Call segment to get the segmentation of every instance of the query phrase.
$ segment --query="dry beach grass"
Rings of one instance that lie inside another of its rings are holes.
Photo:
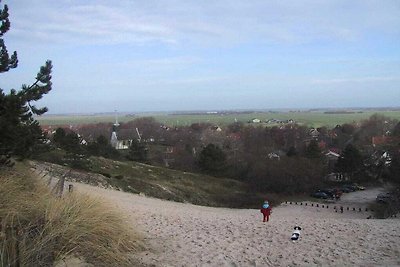
[[[114,210],[107,204],[95,197],[82,194],[68,194],[59,199],[50,193],[46,187],[33,178],[27,166],[20,166],[17,171],[1,171],[0,176],[1,185],[0,190],[0,265],[23,266],[50,266],[71,256],[79,258],[96,266],[127,266],[132,263],[131,254],[140,248],[140,239],[133,229],[133,224],[127,225],[123,215]]]

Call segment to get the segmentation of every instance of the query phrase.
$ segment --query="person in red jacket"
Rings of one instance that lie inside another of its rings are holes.
[[[267,222],[269,221],[269,217],[272,211],[271,207],[268,202],[269,201],[265,201],[261,209],[262,210],[260,210],[263,215],[263,222],[267,221]]]

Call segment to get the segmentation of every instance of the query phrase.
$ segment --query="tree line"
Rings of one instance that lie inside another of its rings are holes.
[[[76,130],[81,136],[70,130],[57,129],[52,138],[53,145],[70,152],[69,146],[74,143],[78,153],[87,155],[101,156],[121,160],[132,160],[154,165],[167,167],[183,171],[198,172],[219,177],[227,177],[248,183],[254,190],[293,193],[309,192],[325,183],[323,177],[330,173],[339,173],[352,181],[362,182],[389,179],[396,181],[399,173],[399,122],[380,115],[374,115],[368,119],[359,123],[338,125],[331,129],[324,127],[315,129],[295,124],[271,127],[256,127],[242,123],[234,123],[223,128],[207,123],[195,123],[190,126],[168,127],[158,122],[153,118],[141,118],[122,124],[117,131],[120,139],[129,139],[131,143],[130,148],[124,151],[117,150],[110,145],[110,139],[112,124],[103,123],[83,126]],[[386,139],[384,143],[374,146],[371,141],[376,135]],[[332,165],[326,154],[332,150],[339,156]],[[140,129],[141,139],[138,138],[136,128]],[[85,145],[80,144],[79,138],[86,141]],[[385,159],[381,156],[385,153],[390,156]],[[70,135],[75,135],[72,142]]]

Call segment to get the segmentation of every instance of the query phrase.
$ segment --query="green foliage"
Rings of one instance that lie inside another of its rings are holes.
[[[101,156],[107,158],[112,158],[116,159],[120,157],[119,153],[116,149],[112,147],[105,136],[101,135],[95,141],[88,144],[87,149],[88,154],[95,156]]]
[[[23,158],[31,155],[34,149],[35,145],[43,143],[43,135],[38,123],[33,116],[36,115],[41,115],[47,111],[47,107],[38,108],[32,103],[39,100],[52,89],[51,74],[52,66],[51,61],[47,61],[44,66],[41,67],[39,72],[36,77],[36,81],[31,85],[22,85],[20,92],[12,88],[7,95],[0,87],[0,155],[15,155]],[[11,57],[8,54],[3,38],[0,38],[0,73],[3,73],[17,67],[18,59],[15,51]],[[0,37],[2,37],[9,30],[10,24],[8,17],[8,8],[6,4],[3,9],[0,9],[0,18],[1,22],[0,31]]]
[[[319,146],[317,141],[315,140],[311,140],[311,141],[307,147],[306,148],[305,154],[307,158],[312,159],[319,159],[322,157],[321,150]]]
[[[400,149],[397,149],[397,151],[395,150],[392,151],[391,156],[391,162],[389,168],[389,177],[391,181],[399,185],[400,185]]]
[[[142,143],[134,139],[133,141],[132,139],[132,143],[129,150],[128,159],[134,161],[142,162],[143,163],[147,162],[148,158],[148,151],[146,146]]]
[[[295,147],[293,146],[291,146],[286,154],[288,157],[293,157],[298,155],[298,153]]]
[[[57,128],[53,136],[53,139],[54,143],[60,146],[62,146],[63,145],[66,134],[65,130],[62,128]]]
[[[284,157],[279,160],[268,160],[264,162],[256,162],[252,167],[247,179],[252,188],[256,191],[261,192],[288,193],[292,194],[308,192],[322,183],[323,171],[323,167],[321,162],[301,157]]]
[[[9,168],[13,167],[15,163],[11,160],[11,156],[9,155],[2,155],[4,156],[0,156],[0,169],[4,167],[9,167]]]
[[[208,144],[201,152],[199,157],[199,161],[198,162],[200,167],[203,171],[208,172],[212,174],[218,174],[225,169],[226,165],[226,156],[220,147],[217,146],[213,144]]]
[[[392,119],[381,114],[374,114],[367,119],[368,120],[363,121],[361,126],[358,130],[354,135],[355,144],[361,147],[366,145],[370,145],[372,137],[377,136],[383,136],[395,127],[396,121]]]
[[[351,176],[352,176],[363,167],[363,159],[361,154],[357,148],[351,144],[347,145],[342,154],[339,158],[335,166],[337,172],[345,173]]]
[[[395,126],[392,131],[392,136],[396,137],[400,137],[400,122],[398,122]]]
[[[74,132],[69,132],[71,133],[67,133],[64,140],[63,147],[67,152],[68,153],[82,153],[82,150],[80,145],[80,141],[78,135]]]
[[[103,174],[106,178],[99,180],[90,175],[82,175],[78,172],[73,176],[75,180],[95,185],[100,183],[106,186],[105,182],[115,188],[119,188],[123,191],[137,193],[142,192],[147,196],[181,202],[188,202],[193,204],[206,206],[243,207],[257,207],[262,199],[257,193],[251,192],[246,184],[239,181],[223,178],[218,178],[206,175],[179,171],[168,168],[157,167],[140,163],[133,161],[116,161],[109,159],[95,157],[91,157],[90,160],[92,165],[91,172]],[[64,170],[59,173],[65,173]]]
[[[3,39],[4,38],[0,38],[0,73],[6,72],[10,70],[11,69],[16,68],[18,63],[17,54],[15,50],[11,56],[11,58],[9,55]],[[9,30],[10,26],[9,15],[8,10],[8,6],[4,5],[3,9],[0,8],[0,23],[1,21],[0,30],[0,37],[4,37],[2,36]]]

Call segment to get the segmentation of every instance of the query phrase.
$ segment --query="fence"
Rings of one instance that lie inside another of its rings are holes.
[[[356,211],[361,212],[365,211],[366,212],[371,211],[369,212],[374,212],[374,210],[366,207],[352,207],[339,205],[329,204],[313,203],[315,202],[310,203],[306,202],[300,202],[286,201],[285,203],[287,204],[296,205],[313,207],[320,208],[332,209],[336,212],[338,212],[342,213],[345,211]]]
[[[311,202],[312,203],[304,202],[285,201],[285,204],[295,205],[311,207],[326,209],[331,209],[335,212],[340,213],[344,213],[345,211],[354,212],[375,212],[375,210],[371,208],[365,207],[352,207],[339,205],[331,204],[326,204]],[[388,216],[388,217],[397,218],[397,213],[393,213]]]
[[[51,188],[51,192],[55,194],[56,196],[60,197],[64,194],[64,189],[66,189],[65,181],[67,177],[69,177],[72,171],[73,170],[67,170],[69,171],[63,173],[59,172],[53,173],[53,171],[49,169],[39,169],[35,168],[35,169],[42,180],[48,176],[47,187]],[[73,192],[73,185],[69,183],[68,187],[68,191],[69,193]],[[54,185],[53,178],[55,177],[59,177],[61,178],[56,178],[54,179],[58,181]]]

